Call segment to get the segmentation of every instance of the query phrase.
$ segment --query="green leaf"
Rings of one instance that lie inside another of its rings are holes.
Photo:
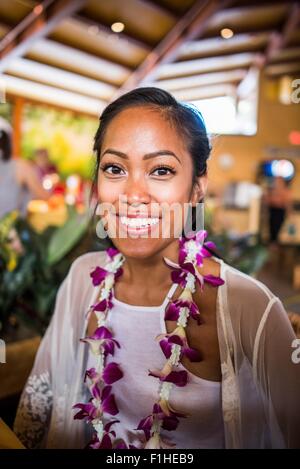
[[[90,220],[90,216],[87,214],[83,215],[79,215],[76,213],[72,214],[68,221],[61,227],[56,230],[53,234],[49,242],[46,257],[46,261],[48,265],[52,265],[58,262],[67,254],[68,254],[84,235],[88,227]]]

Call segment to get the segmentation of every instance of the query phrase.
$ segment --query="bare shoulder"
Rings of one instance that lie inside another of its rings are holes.
[[[198,268],[199,273],[202,275],[209,275],[220,276],[221,270],[221,265],[219,262],[212,258],[205,258],[203,262],[203,266],[199,267]]]

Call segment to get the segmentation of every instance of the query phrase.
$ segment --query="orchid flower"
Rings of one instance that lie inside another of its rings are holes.
[[[190,260],[195,259],[197,265],[202,267],[203,263],[203,258],[210,257],[212,256],[211,252],[207,249],[215,249],[216,247],[214,243],[210,241],[204,243],[207,236],[207,230],[200,230],[194,234],[190,233],[186,237],[182,237],[179,241],[179,264],[183,263],[186,259]]]
[[[93,335],[86,338],[80,339],[80,341],[87,343],[90,345],[92,353],[95,355],[99,355],[101,353],[101,349],[103,349],[105,355],[109,354],[113,355],[115,346],[120,347],[119,342],[114,339],[112,334],[109,329],[103,326],[97,328]]]
[[[101,391],[96,382],[91,388],[92,397],[87,404],[79,403],[74,405],[73,408],[77,408],[81,410],[74,416],[74,419],[79,419],[81,420],[85,418],[89,421],[99,418],[105,413],[112,415],[117,415],[118,411],[114,396],[111,392],[112,386],[105,386],[102,391]]]
[[[151,430],[153,426],[154,422],[158,420],[162,422],[162,428],[171,431],[176,430],[179,422],[178,417],[185,417],[185,415],[172,410],[172,411],[168,409],[168,415],[164,412],[160,404],[155,403],[151,414],[141,420],[138,425],[137,430],[143,430],[145,434],[147,441],[151,436]]]
[[[106,269],[103,268],[98,266],[90,273],[90,277],[92,278],[93,285],[96,286],[100,285],[109,273]]]
[[[158,378],[162,382],[167,382],[175,384],[176,386],[183,387],[187,384],[188,378],[187,372],[185,370],[179,371],[172,371],[167,375],[166,375],[160,370],[154,369],[156,370],[149,370],[148,376],[152,376]]]
[[[112,443],[111,436],[114,437],[116,436],[115,432],[110,430],[110,428],[114,423],[119,422],[118,420],[114,420],[109,422],[104,426],[104,432],[102,437],[100,441],[97,433],[93,433],[92,439],[87,446],[87,448],[94,449],[112,449],[113,447]]]
[[[188,357],[191,362],[199,362],[203,359],[199,351],[188,346],[186,337],[183,338],[175,334],[165,334],[159,336],[159,338],[163,337],[159,342],[161,348],[166,358],[170,359],[174,345],[180,346],[180,354],[179,359],[181,359],[184,355]]]
[[[202,318],[201,318],[199,310],[195,302],[193,301],[186,300],[182,299],[178,298],[180,299],[175,300],[170,303],[166,309],[165,314],[165,320],[174,321],[178,321],[180,317],[181,309],[182,308],[186,308],[188,309],[188,313],[191,317],[197,321],[198,325],[202,324],[203,322]]]
[[[100,300],[99,302],[92,306],[92,310],[98,312],[104,312],[108,309],[112,308],[113,304],[112,301],[113,295],[111,289],[108,293],[107,297]]]

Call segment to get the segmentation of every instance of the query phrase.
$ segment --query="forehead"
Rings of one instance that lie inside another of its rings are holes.
[[[114,146],[122,145],[122,151],[126,152],[124,146],[129,150],[133,148],[146,148],[149,152],[149,145],[153,151],[163,149],[173,150],[175,149],[185,151],[185,144],[183,136],[177,128],[163,111],[153,108],[141,106],[137,106],[123,110],[116,116],[112,120],[107,127],[104,138],[102,148],[102,152],[106,146],[116,145]]]

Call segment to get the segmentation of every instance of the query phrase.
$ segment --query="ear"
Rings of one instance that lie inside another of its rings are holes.
[[[206,193],[208,184],[208,180],[207,175],[197,177],[197,181],[196,181],[192,190],[191,198],[190,203],[191,201],[192,206],[196,206],[196,204],[200,202],[204,197]]]

